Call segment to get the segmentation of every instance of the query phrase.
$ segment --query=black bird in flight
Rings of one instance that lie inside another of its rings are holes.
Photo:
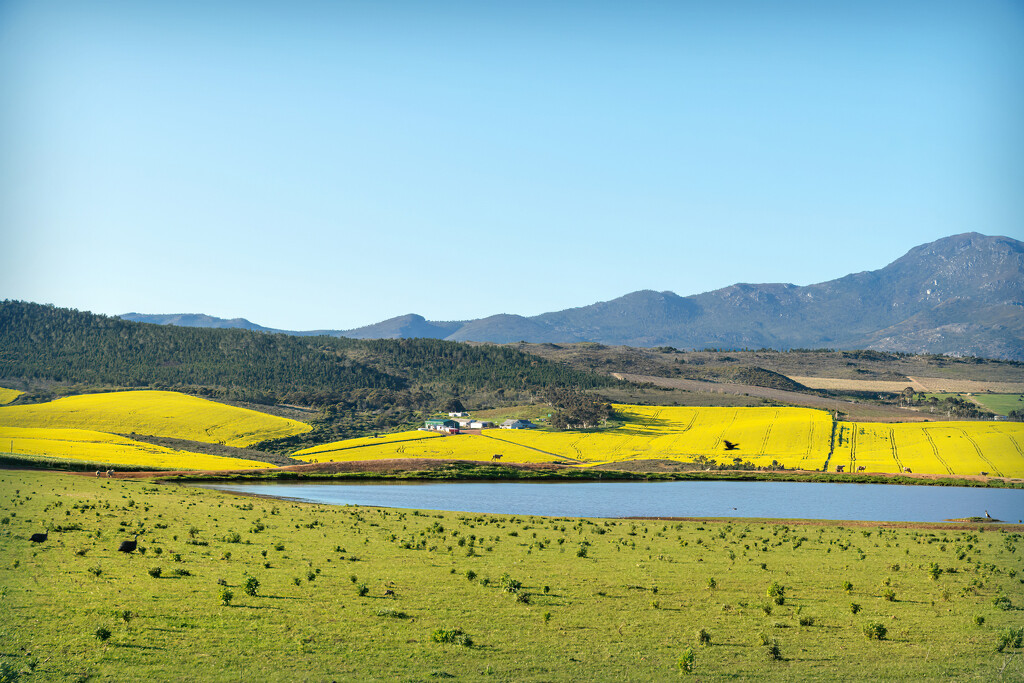
[[[726,451],[729,451],[738,449],[739,444],[726,440],[722,440]]]

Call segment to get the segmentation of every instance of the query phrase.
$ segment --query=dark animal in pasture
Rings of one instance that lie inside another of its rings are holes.
[[[42,533],[35,533],[31,535],[29,540],[34,543],[41,543],[46,541],[48,537],[48,532],[44,532]]]
[[[839,473],[843,473],[844,471],[845,466],[843,465],[838,465],[836,468],[836,472]]]
[[[137,540],[138,534],[136,534],[134,539],[130,541],[122,541],[119,546],[117,551],[129,554],[133,552],[137,549]]]
[[[981,474],[981,476],[987,476],[990,474],[987,472],[983,471],[979,474]]]
[[[101,477],[101,471],[97,470],[95,474],[95,475],[97,478]]]
[[[383,596],[385,597],[389,597],[396,598],[396,594],[395,594],[394,590],[389,589],[384,592]]]
[[[723,443],[726,451],[737,450],[739,446],[739,444],[723,439]]]
[[[908,467],[904,467],[904,472],[907,473],[912,473],[912,470]]]
[[[501,460],[501,459],[503,456],[503,454],[496,454],[492,456],[492,461],[494,461]]]
[[[858,472],[863,471],[865,470],[865,466],[858,466],[857,470]]]
[[[114,470],[112,469],[108,469],[106,472],[106,476],[109,478],[113,477],[114,475]]]

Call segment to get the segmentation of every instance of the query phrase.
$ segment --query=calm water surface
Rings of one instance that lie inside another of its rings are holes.
[[[1024,517],[1024,490],[828,483],[699,481],[695,482],[617,482],[567,483],[480,482],[339,484],[298,483],[220,484],[206,486],[219,490],[271,496],[284,499],[325,504],[525,515],[591,517],[749,517],[877,521],[913,521],[932,522],[989,514],[996,519],[1015,522]]]

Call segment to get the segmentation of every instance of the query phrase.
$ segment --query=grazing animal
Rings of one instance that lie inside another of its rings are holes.
[[[44,532],[42,533],[36,533],[31,535],[29,540],[34,543],[41,543],[46,541],[48,537],[48,532]]]
[[[989,473],[987,472],[982,471],[980,474],[982,475],[980,476],[988,476]]]
[[[496,454],[492,456],[492,461],[494,461],[501,460],[501,459],[503,456],[503,454]]]
[[[395,594],[394,590],[389,589],[384,592],[384,597],[389,597],[396,598],[396,594]]]
[[[737,450],[739,445],[738,443],[734,443],[727,440],[722,440],[726,451]]]
[[[118,551],[124,553],[129,554],[135,551],[137,547],[137,539],[138,535],[137,533],[132,541],[122,541],[118,547]]]
[[[97,470],[95,474],[95,475],[97,478],[101,477],[101,471]]]
[[[904,472],[908,473],[912,473],[912,470],[908,467],[904,467]]]
[[[106,476],[109,478],[113,477],[114,474],[114,470],[112,469],[108,469],[106,473]]]
[[[836,470],[837,473],[841,473],[844,472],[845,465],[837,465]]]
[[[858,466],[857,470],[858,472],[863,471],[865,470],[865,466]]]

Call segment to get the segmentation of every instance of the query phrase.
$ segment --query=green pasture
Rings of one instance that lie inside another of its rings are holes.
[[[679,666],[690,649],[693,675],[700,679],[895,679],[1022,680],[1024,657],[1011,629],[1024,624],[1024,534],[990,525],[909,525],[892,529],[879,524],[595,520],[322,506],[240,497],[190,487],[42,472],[0,471],[0,666],[6,676],[23,680],[424,681],[678,680],[692,675]],[[118,544],[138,534],[138,550],[130,555],[117,552]],[[31,543],[29,535],[50,528],[46,542]]]
[[[997,414],[1006,415],[1011,411],[1016,410],[1024,410],[1024,398],[1019,394],[998,394],[976,393],[971,396],[974,400],[985,408]]]

